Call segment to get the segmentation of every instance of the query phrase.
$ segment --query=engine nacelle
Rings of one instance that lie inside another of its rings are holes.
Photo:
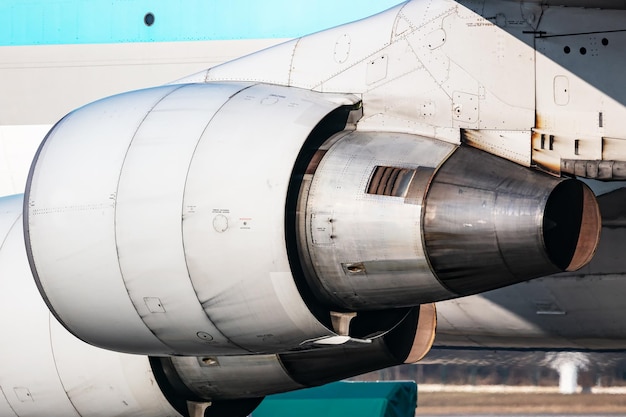
[[[432,341],[422,340],[422,335],[429,334],[423,326],[433,327],[436,317],[433,304],[429,304],[411,309],[395,328],[370,343],[352,343],[336,346],[278,354],[230,356],[151,358],[152,367],[158,383],[174,407],[182,411],[190,403],[199,403],[210,401],[220,409],[229,409],[243,407],[254,408],[263,397],[270,394],[320,385],[378,369],[418,361],[426,352],[423,347],[429,347]],[[230,411],[227,415],[239,415]],[[247,399],[241,402],[236,399]]]
[[[26,249],[35,280],[51,311],[69,331],[91,344],[113,350],[154,355],[212,355],[271,354],[305,350],[358,338],[371,343],[398,326],[414,306],[503,286],[585,263],[592,255],[598,240],[599,216],[595,200],[583,184],[542,175],[485,153],[414,135],[349,131],[362,111],[358,98],[262,84],[223,83],[167,86],[124,94],[95,102],[68,115],[51,130],[33,162],[25,196]],[[432,343],[433,326],[424,325],[416,353],[419,357]]]
[[[71,335],[53,318],[40,296],[31,275],[25,250],[21,219],[23,203],[22,196],[0,197],[0,301],[6,313],[0,316],[0,331],[3,335],[0,347],[0,367],[2,374],[0,381],[0,416],[24,417],[41,416],[61,416],[130,415],[150,417],[173,417],[177,414],[155,382],[148,357],[108,351],[85,344]]]
[[[286,196],[293,163],[309,136],[331,134],[345,127],[348,115],[358,101],[354,96],[325,95],[295,88],[233,83],[225,84],[166,86],[119,95],[90,104],[67,115],[50,131],[33,162],[25,197],[25,229],[28,254],[36,281],[52,312],[72,333],[91,344],[110,349],[143,354],[237,354],[285,351],[321,338],[337,336],[330,328],[316,319],[302,299],[291,274],[284,238],[284,213]]]
[[[104,409],[110,415],[130,415],[150,417],[197,416],[228,417],[249,415],[265,395],[307,387],[341,379],[372,370],[419,360],[430,348],[436,317],[434,305],[430,304],[410,309],[392,330],[368,343],[352,342],[278,354],[157,358],[114,352],[89,345],[75,338],[55,320],[39,295],[31,274],[24,244],[21,217],[23,204],[22,195],[0,198],[0,302],[12,313],[0,316],[0,331],[4,337],[0,349],[0,393],[0,416],[30,417],[35,416],[101,416]],[[207,413],[195,412],[207,408]]]

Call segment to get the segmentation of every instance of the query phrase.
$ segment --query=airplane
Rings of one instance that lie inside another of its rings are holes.
[[[418,361],[436,348],[567,349],[582,351],[623,351],[626,345],[623,294],[624,261],[625,89],[618,70],[624,65],[625,4],[615,0],[461,0],[380,1],[375,6],[352,2],[299,5],[280,1],[258,4],[243,0],[227,6],[192,1],[153,5],[138,1],[41,3],[4,2],[0,9],[2,47],[0,137],[3,158],[0,209],[0,304],[6,310],[0,319],[0,416],[247,416],[266,395],[318,385],[389,366]],[[337,25],[335,18],[361,19],[324,30],[316,24]],[[300,37],[301,22],[309,20],[313,34]],[[266,20],[289,29],[274,33]]]

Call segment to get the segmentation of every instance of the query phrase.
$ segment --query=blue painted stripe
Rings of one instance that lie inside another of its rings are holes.
[[[396,5],[401,0],[306,0],[74,0],[0,0],[0,46],[142,42],[248,39],[292,38],[369,16]],[[154,23],[149,27],[143,22],[147,13],[154,14]]]

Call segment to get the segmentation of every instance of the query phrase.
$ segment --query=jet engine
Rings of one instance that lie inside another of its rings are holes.
[[[372,343],[392,333],[418,305],[484,291],[583,265],[592,257],[599,237],[600,217],[592,192],[580,181],[552,177],[473,149],[410,134],[354,130],[362,111],[358,97],[262,84],[211,83],[167,86],[128,93],[92,103],[66,116],[50,131],[33,162],[25,196],[24,224],[27,254],[39,289],[55,317],[71,332],[90,344],[113,350],[152,355],[222,356],[255,354],[290,355],[334,344]],[[424,326],[420,338],[432,341],[434,326]],[[428,342],[415,343],[416,359],[427,350]]]
[[[312,159],[302,180],[296,213],[294,241],[298,243],[300,264],[310,288],[329,306],[350,311],[379,310],[432,302],[478,293],[565,270],[575,270],[586,264],[593,254],[599,237],[600,217],[593,193],[581,181],[550,177],[470,147],[458,146],[414,135],[352,131],[336,135],[320,148],[316,157]]]
[[[0,300],[10,314],[0,315],[0,331],[4,336],[0,349],[0,367],[3,373],[0,383],[0,416],[28,417],[49,415],[58,416],[101,416],[104,409],[108,415],[126,416],[165,417],[181,416],[230,417],[248,416],[265,395],[318,385],[377,369],[418,360],[431,346],[435,320],[434,306],[430,304],[410,309],[392,330],[368,343],[351,341],[337,345],[317,345],[314,350],[306,349],[280,354],[185,357],[149,357],[104,350],[84,343],[71,335],[55,320],[39,295],[28,266],[21,221],[23,201],[22,195],[0,198]]]

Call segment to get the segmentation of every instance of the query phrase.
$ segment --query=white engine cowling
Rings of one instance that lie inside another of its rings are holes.
[[[131,355],[99,349],[84,343],[71,335],[53,318],[42,300],[32,279],[24,245],[24,238],[22,230],[22,195],[0,198],[0,301],[8,314],[0,315],[0,330],[2,337],[0,348],[0,416],[22,417],[63,416],[141,415],[147,417],[173,417],[178,415],[158,386],[149,360],[146,356]]]
[[[430,347],[435,318],[433,304],[411,309],[394,329],[370,343],[356,343],[277,354],[156,358],[109,351],[85,343],[73,336],[54,318],[39,295],[28,264],[22,229],[22,195],[0,198],[0,302],[12,313],[0,316],[0,333],[4,336],[0,348],[0,416],[34,417],[51,416],[139,415],[149,417],[196,416],[190,410],[210,406],[203,415],[215,417],[246,416],[267,395],[322,384],[379,368],[417,361]]]
[[[31,266],[43,296],[59,321],[83,340],[105,348],[142,354],[227,354],[281,351],[296,348],[309,340],[335,336],[329,328],[318,321],[303,302],[291,273],[284,241],[284,204],[294,160],[318,124],[338,123],[337,130],[344,129],[349,112],[358,101],[354,96],[327,95],[291,88],[233,83],[225,84],[167,86],[119,95],[89,105],[69,114],[50,131],[34,161],[27,187],[25,224],[27,247]]]

